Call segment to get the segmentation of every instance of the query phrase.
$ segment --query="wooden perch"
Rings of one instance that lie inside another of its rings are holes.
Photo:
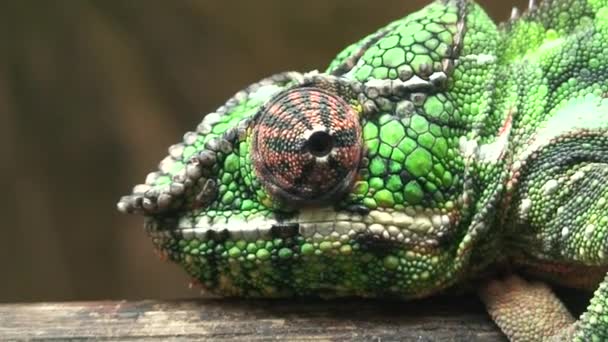
[[[40,340],[91,339],[114,340],[234,340],[267,340],[274,339],[292,341],[308,340],[341,341],[363,340],[376,341],[506,341],[484,311],[483,307],[475,297],[441,297],[433,299],[409,302],[352,299],[344,300],[207,300],[203,299],[175,301],[112,301],[20,304],[0,304],[0,340]]]

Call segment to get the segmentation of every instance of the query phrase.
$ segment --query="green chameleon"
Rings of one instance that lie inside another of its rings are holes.
[[[549,0],[535,5],[534,0],[521,16],[515,9],[509,22],[497,26],[476,3],[464,0],[441,0],[386,26],[340,52],[325,72],[284,72],[262,80],[243,89],[214,112],[205,116],[196,131],[185,134],[183,143],[173,145],[158,169],[117,204],[122,212],[144,214],[146,230],[163,257],[178,263],[208,292],[226,296],[265,297],[314,296],[347,296],[419,298],[450,288],[476,286],[490,314],[511,340],[608,341],[608,178],[608,0]],[[576,288],[596,290],[586,312],[576,321],[543,282],[521,279],[515,274]]]

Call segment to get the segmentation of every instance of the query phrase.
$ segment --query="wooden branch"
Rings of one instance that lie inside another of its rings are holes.
[[[392,341],[505,341],[501,333],[488,317],[479,301],[475,297],[441,298],[408,302],[396,301],[360,300],[236,300],[126,301],[17,304],[0,304],[0,339],[15,340],[49,339],[156,340],[267,340],[272,339],[289,340],[313,340],[347,341],[356,340]]]

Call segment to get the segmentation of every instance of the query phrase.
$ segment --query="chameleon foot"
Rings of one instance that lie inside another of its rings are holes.
[[[503,280],[492,280],[482,286],[480,290],[480,296],[492,318],[511,341],[530,341],[569,340],[572,333],[575,320],[566,308],[546,284],[538,282],[528,282],[517,276],[512,275]]]

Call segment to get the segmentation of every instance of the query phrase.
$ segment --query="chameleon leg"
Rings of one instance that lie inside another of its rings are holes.
[[[575,320],[565,307],[546,284],[538,282],[528,282],[517,276],[513,275],[503,280],[492,280],[481,287],[480,295],[494,321],[508,337],[512,341],[543,341],[552,336],[559,335],[566,340],[568,329]]]
[[[608,265],[608,164],[599,161],[581,162],[582,157],[598,160],[604,157],[607,149],[603,137],[592,136],[587,140],[588,144],[576,158],[562,153],[564,161],[560,163],[550,159],[543,160],[543,155],[521,184],[521,190],[517,196],[519,217],[515,232],[511,237],[516,246],[526,246],[518,252],[527,258],[536,262],[549,261],[560,263],[565,266],[596,268],[598,273]],[[604,279],[597,288],[587,310],[573,326],[573,341],[608,341],[608,278],[605,274]],[[555,145],[555,152],[563,152],[560,145]]]
[[[608,274],[595,292],[585,313],[582,314],[576,326],[576,330],[575,341],[604,341],[608,340]]]

